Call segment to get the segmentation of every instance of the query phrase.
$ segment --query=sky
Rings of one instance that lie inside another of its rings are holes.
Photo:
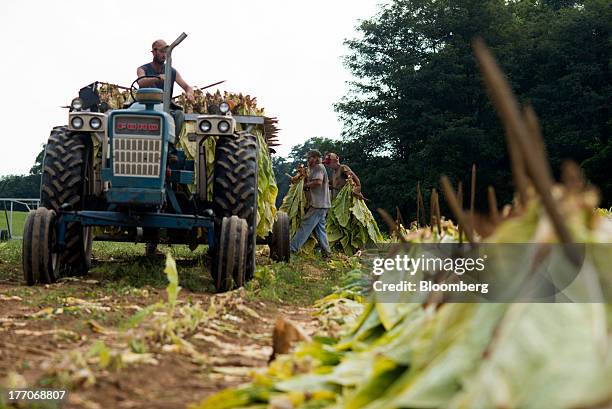
[[[333,107],[347,92],[351,75],[343,65],[342,58],[348,52],[343,40],[359,36],[355,28],[359,21],[373,16],[382,0],[320,0],[295,2],[286,0],[184,1],[127,1],[24,0],[0,2],[0,37],[3,41],[3,60],[0,64],[1,87],[0,112],[4,142],[0,155],[0,175],[27,174],[52,127],[67,123],[68,111],[59,106],[68,105],[82,87],[95,81],[104,81],[127,86],[136,78],[136,67],[151,61],[151,42],[160,37],[171,43],[182,31],[189,36],[173,51],[173,65],[190,85],[199,86],[225,80],[220,89],[257,96],[258,106],[265,107],[267,115],[279,117],[280,143],[278,154],[286,156],[291,147],[315,136],[339,138],[342,126]],[[176,85],[175,94],[182,90]]]

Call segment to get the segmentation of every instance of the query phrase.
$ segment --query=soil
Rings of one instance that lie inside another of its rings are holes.
[[[205,311],[213,299],[223,308],[184,337],[205,359],[199,362],[188,354],[152,344],[147,347],[155,362],[127,364],[119,369],[102,369],[96,364],[89,365],[95,380],[91,382],[75,383],[63,408],[183,408],[227,387],[244,383],[250,379],[249,372],[266,366],[272,350],[271,336],[276,317],[282,315],[300,324],[310,333],[314,332],[316,324],[311,315],[311,309],[276,304],[266,301],[251,300],[240,290],[219,295],[181,290],[177,307],[200,302]],[[76,350],[86,354],[97,340],[102,340],[106,346],[126,349],[125,331],[121,325],[139,309],[165,299],[166,293],[164,289],[146,287],[125,294],[120,291],[110,291],[93,277],[86,277],[41,287],[26,287],[16,278],[0,282],[0,380],[8,378],[9,374],[31,388],[41,387],[62,361]]]

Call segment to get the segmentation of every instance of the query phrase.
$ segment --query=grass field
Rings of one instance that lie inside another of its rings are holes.
[[[292,304],[311,303],[328,293],[333,287],[341,282],[343,273],[351,267],[344,261],[337,260],[329,262],[315,256],[301,256],[293,257],[291,263],[274,263],[266,256],[268,246],[260,246],[258,253],[258,268],[256,274],[256,280],[247,286],[249,292],[267,300],[286,302]],[[167,282],[164,272],[164,257],[146,257],[144,244],[105,242],[94,242],[92,267],[89,275],[114,288],[151,286],[157,288],[164,288]],[[161,244],[158,249],[161,254],[171,251],[181,269],[181,286],[189,290],[211,292],[215,290],[206,265],[206,246],[201,246],[193,252],[185,245],[166,246]],[[21,240],[12,240],[0,246],[0,279],[21,280]],[[13,237],[22,237],[24,224],[28,213],[14,211],[13,216]],[[0,214],[0,229],[6,229],[7,224],[5,215]]]
[[[23,234],[23,230],[26,217],[28,213],[26,212],[22,212],[14,211],[13,213],[12,232],[12,236],[17,237],[21,237]],[[7,218],[10,218],[10,214],[9,210],[5,215],[3,208],[0,212],[0,230],[7,230]]]
[[[179,277],[181,286],[190,291],[210,293],[215,291],[209,269],[206,246],[201,246],[193,252],[185,245],[160,245],[158,248],[159,256],[145,257],[145,246],[141,243],[94,242],[93,251],[92,266],[87,277],[99,281],[104,288],[119,290],[148,287],[162,289],[168,284],[164,271],[165,263],[164,253],[170,252],[176,260],[180,272]],[[308,305],[331,292],[333,288],[341,283],[346,273],[355,267],[355,261],[340,255],[330,261],[324,260],[317,255],[303,255],[293,256],[290,263],[274,263],[267,256],[267,246],[259,246],[257,254],[257,268],[254,280],[247,284],[246,288],[249,298],[283,303],[291,305]],[[11,240],[0,244],[0,281],[9,281],[18,284],[22,282],[21,260],[22,240]]]

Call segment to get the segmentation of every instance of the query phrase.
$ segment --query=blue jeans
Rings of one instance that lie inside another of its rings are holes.
[[[291,242],[290,247],[291,252],[297,252],[304,244],[308,239],[313,230],[322,250],[328,254],[331,254],[331,250],[328,241],[325,228],[326,224],[326,216],[329,209],[315,208],[310,208],[306,214],[300,226],[294,236]]]

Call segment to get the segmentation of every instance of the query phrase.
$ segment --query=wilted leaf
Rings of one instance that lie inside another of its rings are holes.
[[[100,324],[94,320],[88,320],[87,323],[93,332],[99,333],[102,334],[106,334],[109,332],[108,329],[107,329]]]
[[[178,272],[176,266],[176,262],[169,252],[166,257],[166,267],[164,271],[166,273],[169,284],[166,289],[168,296],[168,302],[172,310],[176,303],[176,302],[180,288],[178,284]]]

